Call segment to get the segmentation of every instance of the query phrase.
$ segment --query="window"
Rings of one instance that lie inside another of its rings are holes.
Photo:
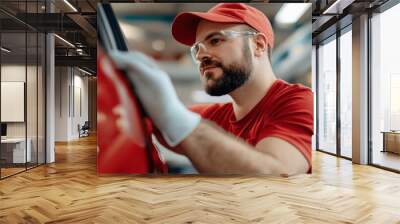
[[[336,92],[336,41],[334,36],[331,41],[319,46],[318,51],[318,113],[318,149],[324,151],[332,153],[336,153]]]
[[[397,27],[400,20],[400,6],[399,4],[379,14],[375,14],[371,20],[372,37],[371,74],[371,115],[372,159],[373,164],[393,169],[400,170],[400,134],[400,105],[399,101],[400,91],[400,64],[398,60],[398,52],[400,52],[400,44],[398,41],[400,38],[400,33],[393,27]]]
[[[340,141],[341,144],[340,149],[340,154],[345,157],[352,158],[352,34],[351,29],[340,36],[340,123],[340,136],[341,134]]]

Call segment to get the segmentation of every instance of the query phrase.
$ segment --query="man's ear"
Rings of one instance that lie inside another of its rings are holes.
[[[257,33],[259,34],[255,35],[254,40],[255,45],[254,54],[257,57],[261,57],[264,53],[268,54],[268,47],[267,40],[265,35],[261,33]]]

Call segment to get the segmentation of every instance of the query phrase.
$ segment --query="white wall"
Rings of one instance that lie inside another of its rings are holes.
[[[56,67],[56,75],[55,108],[55,126],[56,131],[55,136],[55,141],[67,141],[79,138],[78,128],[78,124],[83,125],[88,119],[88,78],[82,75],[85,75],[75,68],[69,67]]]
[[[2,65],[1,68],[1,77],[2,81],[25,81],[25,65]],[[29,65],[28,68],[29,70]]]
[[[68,141],[68,124],[69,110],[68,112],[69,105],[68,101],[70,96],[68,96],[70,79],[69,74],[69,69],[66,67],[56,67],[55,70],[55,141]]]

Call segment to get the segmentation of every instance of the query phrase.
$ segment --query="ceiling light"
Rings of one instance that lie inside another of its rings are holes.
[[[6,48],[2,47],[0,48],[2,52],[3,51],[7,53],[10,53],[12,51]]]
[[[88,54],[84,53],[83,49],[79,48],[77,48],[76,51],[78,55],[86,55]]]
[[[311,3],[285,3],[280,9],[277,14],[275,18],[278,24],[285,25],[289,25],[294,23],[298,21],[303,14],[311,7]]]
[[[79,70],[84,73],[90,76],[93,75],[93,74],[89,72],[78,67],[78,71]]]
[[[355,1],[353,0],[337,0],[327,8],[322,14],[326,15],[327,14],[341,14],[343,13],[343,9],[347,7]]]
[[[68,0],[64,0],[64,1],[73,11],[78,12],[78,11]]]
[[[56,37],[68,45],[74,48],[75,48],[75,45],[74,45],[65,39],[60,36],[56,34],[54,34]]]

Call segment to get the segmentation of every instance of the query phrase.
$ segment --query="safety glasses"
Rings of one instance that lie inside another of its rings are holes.
[[[191,55],[194,61],[199,64],[201,62],[197,59],[197,55],[201,47],[205,50],[210,50],[218,48],[223,45],[223,44],[229,40],[237,37],[252,36],[257,34],[257,32],[249,31],[238,31],[226,30],[221,30],[221,31],[210,33],[204,40],[197,42],[191,46]]]

